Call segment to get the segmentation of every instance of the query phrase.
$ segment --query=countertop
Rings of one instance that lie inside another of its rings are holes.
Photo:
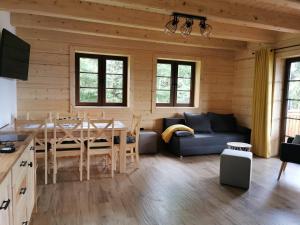
[[[34,136],[35,135],[26,133],[28,136],[25,141],[23,141],[15,142],[16,151],[12,153],[0,153],[0,183],[1,183],[12,168],[13,166],[19,158],[23,153],[26,148],[30,143],[33,139]],[[15,134],[25,134],[23,133],[16,133],[8,132],[6,133]],[[1,134],[5,134],[5,132],[1,132]]]

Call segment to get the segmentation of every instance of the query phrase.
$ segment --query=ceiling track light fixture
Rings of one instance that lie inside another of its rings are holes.
[[[169,34],[175,33],[176,32],[180,17],[181,18],[185,18],[185,23],[180,27],[180,31],[183,37],[186,37],[190,35],[192,31],[192,27],[195,19],[201,21],[199,22],[200,34],[205,37],[209,37],[212,31],[212,26],[206,23],[207,18],[202,16],[197,16],[180,13],[174,12],[171,17],[173,18],[165,24],[165,32]]]

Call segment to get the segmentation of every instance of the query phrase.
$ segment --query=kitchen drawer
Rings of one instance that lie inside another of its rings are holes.
[[[28,190],[27,180],[27,176],[25,175],[19,184],[20,185],[17,185],[13,186],[13,205],[16,206],[22,203],[22,204],[24,203],[25,204],[27,200]]]
[[[19,185],[19,184],[23,179],[26,176],[27,172],[29,157],[29,151],[25,150],[13,167],[12,170],[12,186]]]

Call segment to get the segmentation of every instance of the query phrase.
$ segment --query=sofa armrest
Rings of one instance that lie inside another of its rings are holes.
[[[188,131],[177,131],[174,133],[176,137],[186,137],[191,136],[194,134]]]
[[[237,132],[239,133],[246,134],[251,134],[251,129],[247,128],[248,127],[240,126],[238,124],[237,128]]]
[[[280,154],[280,159],[285,162],[287,162],[300,163],[300,146],[299,144],[285,143],[281,143]]]

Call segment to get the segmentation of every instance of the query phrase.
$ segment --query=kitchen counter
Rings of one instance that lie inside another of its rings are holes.
[[[30,143],[33,140],[34,136],[33,134],[28,134],[27,132],[28,137],[24,140],[26,141],[21,141],[15,142],[15,145],[16,151],[12,153],[0,153],[0,183],[1,183],[12,168],[13,166],[19,158],[23,153],[26,148]],[[9,134],[24,134],[22,133],[13,133],[9,132]],[[5,134],[5,132],[0,132],[1,134]]]

